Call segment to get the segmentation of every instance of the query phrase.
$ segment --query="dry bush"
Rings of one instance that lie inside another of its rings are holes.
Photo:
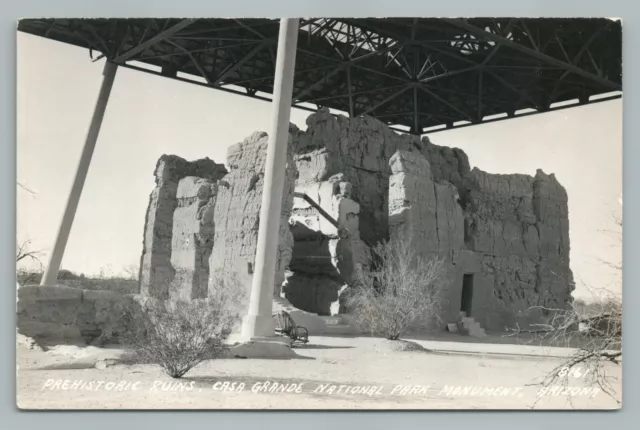
[[[31,260],[32,263],[36,263],[42,270],[43,265],[40,259],[44,253],[39,250],[35,250],[31,249],[31,240],[26,240],[20,244],[16,243],[16,263],[24,262],[27,260]]]
[[[16,275],[18,285],[22,286],[27,285],[35,285],[39,284],[43,275],[43,272],[33,271],[25,269],[18,269]]]
[[[130,280],[137,281],[135,282],[139,281],[139,278],[140,268],[138,264],[132,264],[128,265],[123,268],[124,274],[124,278]]]
[[[445,270],[442,259],[434,257],[429,258],[416,255],[411,246],[411,240],[395,238],[388,241],[383,241],[372,248],[370,261],[368,270],[363,270],[358,283],[347,298],[347,306],[352,309],[355,322],[364,330],[376,336],[382,336],[390,340],[397,340],[412,324],[427,318],[437,318],[441,296],[444,286],[442,281]]]
[[[568,309],[554,309],[542,308],[550,313],[547,321],[540,324],[532,324],[530,329],[515,328],[512,334],[530,333],[541,343],[574,348],[574,352],[565,358],[555,367],[532,385],[544,388],[555,387],[571,387],[578,380],[587,387],[596,387],[619,403],[613,383],[617,379],[608,372],[608,365],[621,366],[622,354],[622,306],[621,297],[612,294],[608,296],[601,296],[594,302],[589,303],[588,313],[584,313],[584,308],[580,303],[576,306],[572,304]]]
[[[126,327],[125,342],[131,346],[138,360],[147,363],[159,364],[172,378],[180,378],[195,366],[204,361],[222,356],[227,350],[225,343],[235,324],[239,321],[243,308],[246,289],[233,278],[217,282],[217,287],[208,298],[189,301],[160,301],[148,300],[139,307],[130,309],[126,314]]]
[[[20,244],[16,243],[16,266],[27,262],[28,261],[38,266],[39,270],[30,270],[22,268],[16,270],[16,277],[18,286],[30,284],[39,284],[44,267],[40,258],[43,256],[43,252],[38,250],[31,249],[31,241],[27,240]]]
[[[35,250],[31,249],[31,240],[26,240],[19,244],[16,241],[16,265],[29,261],[33,264],[34,263],[38,266],[40,273],[45,269],[40,258],[45,254],[40,250]],[[38,271],[23,269],[17,269],[17,286],[39,282],[40,280],[37,276]],[[17,186],[34,197],[37,193],[29,188],[19,181],[17,181]]]
[[[621,366],[622,356],[622,299],[621,295],[605,289],[597,289],[584,285],[591,292],[592,300],[588,302],[581,299],[574,300],[567,309],[553,309],[537,306],[548,314],[546,321],[539,324],[532,324],[529,330],[518,327],[512,330],[511,336],[523,333],[531,335],[542,344],[575,348],[574,352],[533,385],[544,387],[559,386],[570,387],[572,378],[579,379],[587,386],[599,388],[619,403],[613,383],[617,379],[608,372],[608,366]],[[600,261],[605,265],[618,271],[621,276],[622,264]],[[622,221],[616,217],[615,222],[621,229]],[[622,241],[620,233],[619,244]]]

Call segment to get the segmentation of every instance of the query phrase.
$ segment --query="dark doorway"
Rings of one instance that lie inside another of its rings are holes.
[[[471,312],[473,291],[473,274],[464,274],[463,279],[462,291],[461,302],[461,312],[465,312],[466,316],[471,316]]]

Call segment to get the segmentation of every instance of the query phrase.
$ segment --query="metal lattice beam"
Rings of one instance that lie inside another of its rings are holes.
[[[127,61],[137,54],[142,52],[152,46],[164,40],[180,31],[196,21],[196,19],[186,19],[181,21],[177,24],[161,32],[157,35],[146,41],[141,43],[125,53],[118,56],[113,61],[117,63],[125,62]]]
[[[443,124],[456,128],[464,122],[481,125],[500,113],[513,118],[522,108],[534,108],[537,112],[552,111],[551,104],[578,99],[583,103],[593,103],[592,97],[621,87],[621,24],[607,19],[580,19],[480,18],[464,20],[417,18],[346,19],[340,18],[311,18],[300,21],[293,94],[295,107],[312,111],[321,106],[352,115],[371,115],[388,124],[409,129],[415,134]],[[67,19],[20,20],[18,27],[21,31],[88,49],[93,62],[105,57],[121,66],[193,84],[268,101],[273,90],[274,48],[278,35],[278,21],[269,19]],[[131,60],[142,64],[136,67]]]
[[[545,62],[565,69],[568,71],[584,77],[613,90],[621,90],[622,86],[609,80],[588,72],[572,64],[567,63],[524,46],[503,37],[483,30],[460,20],[454,19],[444,19],[444,21],[477,35],[488,39],[514,50],[521,52]]]

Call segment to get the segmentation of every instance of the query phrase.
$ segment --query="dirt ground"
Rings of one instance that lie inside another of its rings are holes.
[[[382,339],[362,337],[329,337],[313,336],[311,345],[295,348],[299,358],[281,360],[228,358],[204,362],[178,380],[170,378],[156,365],[126,364],[120,360],[123,350],[105,348],[62,346],[45,351],[19,344],[17,350],[17,405],[22,409],[310,409],[493,409],[616,409],[622,406],[607,394],[584,386],[584,378],[570,377],[569,387],[556,387],[544,394],[534,384],[561,362],[560,356],[568,354],[570,350],[557,348],[545,349],[504,344],[465,344],[448,340],[414,340],[429,351],[396,351],[393,343]],[[621,400],[621,368],[612,365],[605,370],[612,376],[617,399]]]

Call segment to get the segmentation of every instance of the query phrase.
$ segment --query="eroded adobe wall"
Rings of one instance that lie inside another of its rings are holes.
[[[448,285],[442,318],[451,323],[459,316],[463,274],[474,274],[472,316],[488,330],[501,330],[518,322],[536,321],[539,316],[525,312],[533,305],[562,307],[570,298],[573,277],[569,268],[569,250],[567,193],[554,176],[538,171],[535,177],[524,175],[495,175],[472,169],[464,151],[432,144],[428,139],[398,135],[377,119],[335,117],[322,110],[308,117],[306,132],[291,128],[274,292],[277,297],[283,284],[284,297],[301,310],[323,314],[345,312],[341,299],[345,286],[354,280],[360,266],[367,263],[368,246],[388,237],[389,233],[408,229],[415,240],[416,252],[437,255],[446,261]],[[156,189],[152,192],[145,230],[145,245],[141,275],[142,292],[160,298],[205,294],[201,274],[209,273],[208,289],[215,288],[215,276],[234,272],[250,279],[255,258],[264,167],[268,139],[266,133],[256,133],[229,149],[227,162],[230,170],[226,175],[209,159],[213,174],[194,174],[189,162],[174,156],[162,156],[156,170]],[[306,201],[293,198],[294,191],[305,193],[350,233],[346,237]],[[185,277],[177,273],[192,266],[194,270]]]
[[[394,233],[411,237],[416,251],[425,254],[435,254],[450,259],[464,247],[464,216],[459,200],[458,188],[445,181],[437,183],[433,179],[429,162],[419,151],[399,151],[389,160],[392,173],[389,191],[389,223]]]
[[[503,175],[489,174],[475,169],[471,172],[474,188],[470,190],[466,209],[466,242],[469,249],[477,254],[475,259],[480,265],[474,284],[473,312],[475,319],[489,329],[502,330],[517,323],[526,324],[539,321],[542,315],[540,309],[531,309],[536,306],[555,308],[565,307],[570,300],[573,283],[573,277],[569,263],[569,231],[567,193],[554,176],[538,170],[535,177],[527,175]]]
[[[158,161],[154,172],[155,176],[156,186],[151,194],[145,220],[143,243],[143,248],[140,267],[140,293],[145,296],[161,299],[168,299],[170,295],[170,288],[176,273],[171,261],[174,223],[174,214],[178,206],[178,190],[180,181],[187,177],[196,177],[216,181],[226,173],[225,167],[207,158],[191,162],[174,155],[162,155]]]
[[[429,162],[431,171],[432,179],[437,182],[445,181],[455,185],[459,192],[463,192],[470,187],[470,165],[468,157],[462,149],[436,145],[431,143],[428,137],[422,138],[422,148],[421,152]]]
[[[265,132],[256,132],[242,142],[229,147],[227,158],[229,173],[218,182],[218,190],[213,218],[215,229],[212,251],[209,262],[210,275],[209,289],[215,288],[219,279],[230,274],[236,274],[246,280],[253,272],[257,245],[264,172],[267,151],[268,137]],[[281,285],[284,281],[285,270],[291,259],[293,239],[288,222],[291,212],[296,171],[292,156],[292,152],[288,150],[288,158],[282,202],[282,214],[279,233],[279,241],[274,295],[279,297]],[[291,126],[289,138],[289,147],[293,147],[293,141],[297,138],[298,130]]]
[[[381,122],[370,117],[348,118],[341,116],[335,117],[326,110],[320,110],[307,118],[307,130],[300,133],[294,149],[297,170],[296,191],[306,194],[338,221],[340,227],[349,230],[348,237],[340,237],[336,228],[307,203],[299,199],[294,202],[292,221],[294,238],[294,256],[290,266],[291,271],[284,289],[285,296],[296,306],[308,311],[327,315],[344,311],[341,295],[347,285],[353,282],[360,265],[366,264],[368,244],[374,244],[389,237],[388,218],[389,160],[397,148],[407,148],[421,143],[414,137],[398,135]]]
[[[456,320],[459,309],[458,286],[461,282],[462,273],[455,263],[464,248],[464,238],[463,234],[464,216],[456,187],[447,182],[434,182],[430,163],[420,152],[400,150],[396,152],[389,162],[392,173],[389,191],[389,218],[391,238],[405,241],[409,241],[413,254],[422,259],[439,259],[443,261],[443,272],[437,282],[440,293],[438,309],[438,315],[426,315],[416,322],[418,327],[437,328],[437,316],[446,322]]]
[[[209,259],[212,252],[215,228],[213,214],[216,201],[218,186],[217,181],[190,176],[180,180],[176,196],[177,200],[177,207],[174,211],[171,256],[171,266],[174,270],[175,274],[170,286],[169,294],[171,299],[189,300],[207,297],[209,274]]]
[[[467,157],[462,150],[435,145],[425,140],[422,153],[428,158],[433,180],[455,185],[458,192],[458,202],[464,214],[463,247],[459,252],[453,247],[453,267],[455,278],[449,297],[452,312],[460,304],[463,274],[474,274],[472,316],[488,330],[503,330],[507,327],[539,321],[542,312],[531,308],[537,306],[560,308],[567,305],[573,288],[573,278],[569,263],[569,231],[567,193],[555,177],[538,170],[535,176],[520,174],[503,175],[487,173],[475,168],[471,171]]]
[[[295,190],[299,193],[304,193],[316,203],[338,224],[338,228],[306,200],[299,198],[295,198],[290,220],[294,242],[292,258],[283,291],[286,298],[298,308],[323,315],[337,314],[341,311],[340,294],[345,285],[354,281],[359,267],[367,262],[365,246],[359,236],[359,205],[351,199],[352,185],[348,182],[344,182],[344,174],[336,174],[326,181],[318,182],[297,182]]]
[[[518,323],[522,325],[540,321],[542,314],[536,307],[562,308],[568,304],[573,286],[573,278],[569,263],[569,233],[567,193],[555,177],[538,170],[535,176],[516,174],[508,175],[490,174],[475,168],[471,170],[466,154],[458,149],[435,145],[423,138],[423,146],[412,151],[400,150],[390,160],[391,176],[389,192],[389,221],[393,234],[409,231],[415,252],[425,255],[436,255],[444,259],[448,283],[441,316],[446,323],[458,320],[461,306],[463,275],[473,274],[473,296],[471,314],[482,326],[490,330],[501,331]]]
[[[295,151],[295,159],[299,174],[296,186],[326,181],[336,174],[343,174],[341,181],[351,183],[351,199],[359,205],[359,237],[367,243],[375,243],[388,237],[388,214],[389,160],[396,150],[422,145],[418,138],[410,136],[397,134],[383,123],[370,117],[347,118],[343,116],[334,117],[326,110],[321,110],[307,117],[307,130],[301,133]]]

